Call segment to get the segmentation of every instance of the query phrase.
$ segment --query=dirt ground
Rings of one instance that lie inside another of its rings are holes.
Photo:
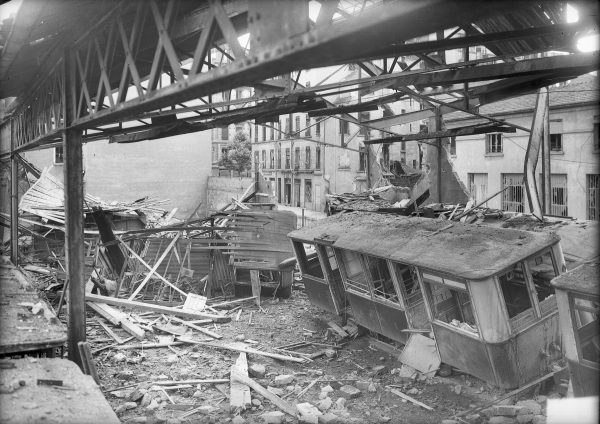
[[[478,406],[494,398],[499,392],[474,377],[456,373],[449,377],[436,376],[431,378],[419,375],[415,379],[398,376],[398,370],[402,365],[393,355],[371,347],[369,335],[364,334],[345,342],[334,357],[322,356],[304,364],[277,360],[254,354],[248,354],[248,365],[263,364],[267,370],[263,378],[253,378],[264,387],[274,386],[274,378],[280,375],[293,375],[293,381],[282,387],[280,396],[290,403],[308,402],[317,406],[324,396],[322,388],[333,389],[328,395],[332,402],[331,410],[338,418],[337,422],[374,423],[436,423],[457,413]],[[94,355],[103,390],[108,401],[123,422],[174,423],[186,422],[215,423],[245,422],[235,416],[240,414],[247,423],[264,422],[260,415],[278,408],[252,390],[253,407],[239,414],[231,413],[228,399],[229,385],[202,384],[163,391],[151,383],[162,380],[176,380],[229,378],[229,372],[239,353],[196,345],[182,345],[170,348],[119,350],[111,348]],[[342,325],[342,319],[312,306],[303,290],[294,290],[291,299],[262,298],[261,309],[254,304],[244,303],[238,322],[237,311],[231,312],[232,322],[206,327],[224,336],[220,343],[243,339],[257,342],[247,344],[251,348],[272,352],[275,347],[303,341],[334,345],[334,335],[327,331],[329,320]],[[97,323],[94,311],[88,310],[88,337],[93,351],[112,342]],[[347,384],[362,388],[358,397],[341,400],[340,387]],[[389,385],[434,409],[429,411],[399,397],[387,389]],[[122,330],[111,327],[122,339],[130,336]],[[298,394],[317,378],[317,382],[298,399]],[[325,348],[319,345],[297,351],[310,352]],[[283,422],[297,422],[297,418],[286,415]],[[202,406],[200,410],[186,417],[188,411]],[[146,340],[153,341],[152,333],[147,333]]]

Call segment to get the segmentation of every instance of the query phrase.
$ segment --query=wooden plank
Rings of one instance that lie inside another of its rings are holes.
[[[185,385],[204,384],[217,384],[228,383],[231,381],[228,379],[193,379],[189,380],[165,381],[163,380],[151,382],[152,385],[163,386]]]
[[[253,298],[254,296],[256,300],[256,304],[260,307],[260,300],[261,288],[260,284],[259,271],[257,270],[250,270],[250,276],[251,280],[252,292]]]
[[[114,325],[118,325],[130,334],[140,340],[143,340],[145,336],[145,331],[136,324],[130,321],[122,312],[115,309],[104,303],[85,302],[87,305]],[[100,298],[113,299],[115,298],[109,298],[105,296],[99,296]],[[89,293],[85,295],[97,296]]]
[[[283,400],[263,387],[258,383],[249,377],[243,375],[237,372],[232,372],[232,379],[240,382],[248,386],[254,390],[262,396],[267,399],[276,406],[282,411],[296,418],[297,411],[296,407]]]
[[[349,334],[345,331],[338,325],[335,323],[331,321],[329,321],[328,324],[328,326],[332,329],[339,335],[344,338],[349,336]]]
[[[396,389],[392,388],[388,389],[396,395],[406,400],[427,410],[433,410],[435,409],[431,407],[407,395]]]
[[[134,308],[162,313],[170,315],[180,316],[195,319],[211,319],[215,322],[228,322],[232,319],[230,317],[202,312],[192,311],[157,305],[125,299],[109,297],[87,293],[86,295],[86,299],[93,302],[97,302],[134,309]]]
[[[194,324],[181,319],[176,317],[171,317],[171,320],[182,323],[182,324],[198,331],[204,334],[214,338],[216,339],[220,339],[223,337],[222,336],[216,333],[206,329],[198,326]]]
[[[86,374],[90,375],[99,386],[100,380],[97,371],[93,358],[90,346],[88,342],[84,342],[80,341],[78,345],[79,352],[82,359],[82,363],[84,364],[84,370],[87,370]]]
[[[287,361],[302,363],[308,362],[307,359],[288,356],[256,350],[251,348],[233,345],[234,344],[223,344],[223,345],[211,342],[197,341],[181,337],[177,339],[189,343],[198,344],[220,349],[230,350],[269,357],[280,360]]]
[[[187,294],[177,287],[172,284],[161,276],[156,272],[161,263],[170,251],[180,237],[181,233],[178,233],[173,239],[162,254],[160,258],[156,261],[155,266],[151,268],[134,252],[129,248],[127,249],[131,252],[133,252],[134,256],[140,260],[144,265],[150,269],[150,271],[134,292],[129,298],[129,300],[133,300],[153,275],[157,275],[164,282],[168,285],[176,290],[185,296],[187,296]],[[121,243],[127,247],[128,247],[125,243]]]
[[[244,298],[240,299],[237,299],[230,301],[223,302],[211,305],[209,305],[210,307],[215,308],[220,307],[233,305],[235,304],[242,303],[255,299],[255,295],[251,297]]]
[[[115,333],[101,320],[97,318],[96,317],[96,321],[100,324],[107,334],[111,337],[119,344],[123,343],[123,339],[122,339]]]
[[[248,377],[248,366],[246,354],[247,353],[241,352],[235,363],[231,368],[230,379],[231,379],[230,388],[230,412],[233,413],[241,410],[245,410],[251,407],[251,395],[249,386],[234,379],[234,375],[238,374],[243,376]]]

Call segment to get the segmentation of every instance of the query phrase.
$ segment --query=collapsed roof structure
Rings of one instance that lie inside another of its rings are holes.
[[[12,192],[16,193],[18,153],[62,144],[65,157],[66,270],[71,282],[84,282],[82,143],[108,138],[116,142],[131,142],[197,131],[251,119],[264,123],[286,113],[301,111],[330,115],[387,133],[385,140],[371,140],[371,144],[412,139],[424,141],[438,166],[433,169],[431,199],[442,203],[444,183],[441,177],[442,137],[512,129],[510,123],[491,118],[485,127],[444,130],[440,121],[444,114],[458,110],[481,117],[478,107],[535,90],[597,69],[598,53],[581,53],[576,48],[578,38],[596,31],[597,2],[576,1],[581,19],[571,24],[566,19],[566,4],[561,1],[490,1],[483,8],[479,1],[319,1],[318,15],[312,20],[308,1],[275,1],[213,0],[193,3],[179,0],[137,2],[55,0],[51,2],[23,1],[14,19],[3,21],[0,63],[0,99],[15,98],[8,106],[0,126],[0,158],[12,161]],[[303,69],[356,62],[369,77],[298,89],[297,82]],[[85,339],[85,297],[83,284],[70,284],[69,356],[80,364],[77,342]],[[419,99],[424,107],[419,111],[362,122],[349,114],[370,107],[378,107],[405,97]],[[394,92],[366,104],[332,106],[327,97],[345,90],[372,93],[385,88]],[[465,49],[473,45],[485,45],[495,56],[472,61],[464,54],[461,61],[445,63],[443,51]],[[397,134],[389,129],[395,124],[430,119],[434,126],[428,134]],[[243,86],[254,87],[253,96],[238,100],[213,102],[213,95]],[[13,260],[17,257],[18,214],[16,200],[12,206],[11,223]],[[227,60],[214,64],[210,51],[220,51]],[[415,54],[419,60],[406,65],[401,57]],[[239,38],[249,32],[250,44],[243,47]],[[373,65],[374,60],[381,61],[382,67]],[[426,66],[414,69],[421,60]]]

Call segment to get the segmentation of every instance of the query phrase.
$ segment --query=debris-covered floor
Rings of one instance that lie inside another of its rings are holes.
[[[282,361],[255,354],[248,354],[249,377],[289,404],[311,403],[316,409],[306,406],[305,422],[373,422],[422,423],[441,422],[463,412],[458,422],[483,422],[485,417],[501,413],[507,422],[544,422],[541,405],[546,401],[544,396],[536,397],[539,401],[513,408],[477,410],[500,397],[503,393],[470,376],[454,371],[451,376],[443,377],[439,375],[428,378],[402,365],[394,354],[375,348],[371,336],[357,329],[350,318],[345,329],[351,334],[344,339],[330,328],[330,321],[343,326],[341,319],[311,306],[299,283],[289,299],[263,298],[260,308],[251,301],[230,312],[231,322],[204,327],[222,335],[219,345],[244,343],[250,348],[265,352],[281,352],[275,349],[305,341],[312,345],[290,350],[307,354],[325,353],[306,363]],[[123,422],[297,422],[297,418],[287,415],[263,396],[251,390],[251,407],[244,411],[232,410],[230,403],[230,371],[239,356],[238,352],[191,344],[157,348],[119,349],[131,345],[141,345],[135,340],[114,347],[115,342],[98,322],[99,318],[88,308],[88,340],[91,344],[103,391],[110,404]],[[160,324],[174,332],[185,328],[172,321],[169,325],[159,314],[143,314],[137,318]],[[146,332],[147,343],[168,342],[173,336],[154,327],[154,333]],[[108,324],[118,338],[127,339],[129,334]],[[193,380],[222,380],[221,383],[197,383]],[[523,392],[530,399],[539,393]],[[500,404],[511,404],[516,399],[510,398]],[[403,399],[398,393],[407,395],[415,401]],[[104,346],[114,346],[99,352]],[[192,330],[194,336],[202,335]]]

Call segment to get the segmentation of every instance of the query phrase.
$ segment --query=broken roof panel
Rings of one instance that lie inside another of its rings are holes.
[[[421,267],[427,269],[473,280],[481,280],[499,273],[508,267],[558,242],[561,238],[554,233],[537,233],[518,230],[496,228],[455,222],[448,228],[448,221],[425,218],[411,218],[372,213],[345,213],[324,219],[313,225],[291,232],[288,236],[297,240],[313,243],[316,238],[332,243],[334,247],[351,250]]]
[[[596,260],[596,261],[585,263],[574,269],[558,276],[552,280],[552,285],[557,289],[567,290],[573,292],[585,295],[589,295],[598,296],[600,287],[600,261]]]

